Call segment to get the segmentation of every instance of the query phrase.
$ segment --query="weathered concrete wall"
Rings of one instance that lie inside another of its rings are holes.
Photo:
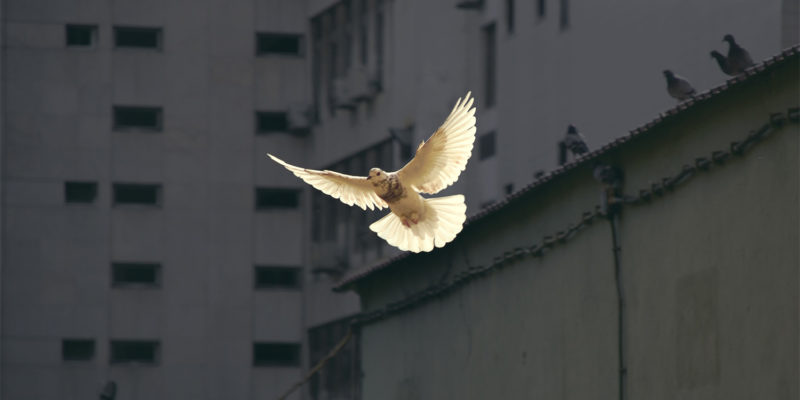
[[[629,397],[654,399],[757,398],[793,399],[798,397],[798,208],[800,129],[791,123],[765,139],[742,158],[736,157],[649,203],[624,208],[619,226],[623,288],[627,299],[625,342]],[[562,245],[556,245],[541,258],[528,258],[514,263],[418,307],[366,325],[361,330],[364,399],[485,398],[617,398],[617,309],[610,224],[599,220]],[[449,278],[473,265],[486,265],[503,252],[519,246],[529,246],[565,227],[599,202],[599,185],[592,181],[590,167],[582,166],[527,194],[500,211],[469,226],[455,241],[440,251],[411,257],[357,284],[365,311],[375,310]],[[626,190],[633,193],[717,150],[725,150],[765,123],[771,113],[798,106],[797,58],[768,75],[747,82],[654,127],[651,131],[603,155],[603,159],[620,165],[626,171]]]
[[[256,30],[304,33],[307,25],[305,3],[274,0],[244,1],[117,1],[3,0],[5,31],[3,90],[11,101],[4,105],[3,213],[2,328],[2,399],[93,399],[107,379],[119,384],[118,399],[215,398],[275,398],[302,375],[302,367],[253,367],[253,341],[304,342],[302,295],[299,290],[254,290],[254,264],[304,265],[302,210],[254,212],[254,186],[301,187],[302,183],[282,171],[263,169],[266,149],[281,146],[288,154],[302,152],[302,140],[285,134],[255,135],[254,111],[286,108],[308,94],[304,57],[254,56]],[[159,134],[112,132],[111,107],[115,104],[162,105],[164,128]],[[163,282],[159,289],[111,289],[110,266],[111,261],[161,261]],[[112,338],[160,339],[161,355],[157,366],[110,365],[108,340]],[[121,181],[163,183],[162,207],[112,207],[110,184]],[[163,47],[158,51],[114,48],[112,27],[119,25],[163,27]],[[63,204],[64,180],[98,181],[98,199],[91,205]],[[61,361],[61,338],[94,338],[96,353],[91,361],[74,363]],[[65,47],[65,24],[97,24],[97,43],[91,48]]]

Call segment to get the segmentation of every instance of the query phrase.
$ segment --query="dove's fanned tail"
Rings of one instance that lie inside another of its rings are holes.
[[[390,244],[402,250],[418,253],[431,251],[435,247],[441,247],[453,240],[462,229],[466,216],[466,207],[463,194],[443,197],[424,199],[426,209],[423,217],[417,224],[413,224],[409,227],[404,226],[400,218],[392,212],[372,224],[369,228]]]

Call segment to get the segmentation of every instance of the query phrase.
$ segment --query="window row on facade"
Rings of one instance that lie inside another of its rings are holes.
[[[159,207],[163,202],[163,188],[162,184],[146,183],[112,183],[112,205],[138,205]],[[254,192],[254,208],[258,211],[263,211],[277,209],[298,209],[300,205],[301,193],[300,189],[287,188],[255,187]],[[91,204],[96,202],[98,195],[98,183],[93,181],[64,181],[64,202],[70,204]]]
[[[163,131],[164,112],[162,106],[114,105],[112,109],[112,130],[124,132],[130,131],[159,132]],[[291,108],[287,110],[254,111],[254,129],[257,134],[286,133],[301,135],[308,133],[310,127],[308,110],[301,108]]]
[[[257,126],[262,127],[261,121],[265,122],[266,129],[259,128],[259,132],[275,131],[274,125],[282,125],[281,119],[286,119],[289,131],[296,119],[305,132],[309,124],[319,120],[324,85],[329,110],[332,116],[337,109],[355,110],[360,101],[368,101],[382,89],[384,62],[384,0],[341,0],[310,19],[312,83],[312,108],[296,112],[310,114],[301,118],[294,118],[291,111],[287,118],[264,115],[257,116]],[[160,27],[134,26],[112,26],[114,48],[147,49],[159,51],[163,48],[165,31]],[[255,52],[257,56],[267,55],[302,56],[306,53],[303,33],[255,32]],[[65,42],[68,47],[93,48],[99,39],[99,26],[95,24],[66,24],[65,29]],[[160,131],[160,117],[143,112],[133,118],[145,122],[143,127]],[[114,127],[126,127],[126,123],[118,124]]]
[[[156,365],[160,362],[162,347],[159,340],[113,340],[109,341],[109,363],[116,364]],[[252,346],[252,366],[289,367],[300,367],[301,344],[292,342],[254,342]],[[96,340],[89,338],[63,338],[61,345],[61,359],[66,362],[91,362],[95,360],[96,354]]]
[[[164,29],[160,27],[132,26],[114,26],[112,29],[113,41],[115,48],[120,48],[161,50],[163,46]],[[255,55],[266,55],[273,54],[299,56],[303,55],[303,35],[296,33],[281,33],[257,32],[255,38]],[[95,46],[99,39],[99,26],[95,24],[66,24],[65,29],[65,42],[67,47],[79,47],[90,48]]]
[[[157,262],[111,262],[111,287],[116,288],[160,288],[162,284],[162,264]],[[271,265],[254,265],[253,270],[253,287],[258,290],[265,289],[280,289],[299,290],[302,286],[302,268],[297,266]]]

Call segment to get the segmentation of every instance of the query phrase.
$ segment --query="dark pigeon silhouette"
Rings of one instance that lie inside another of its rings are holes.
[[[715,59],[723,73],[730,76],[736,76],[736,74],[731,67],[728,62],[727,57],[715,50],[710,52],[711,57]]]
[[[685,78],[675,74],[669,70],[664,70],[663,73],[667,81],[667,89],[670,96],[680,101],[686,100],[692,97],[697,92]]]
[[[575,126],[569,124],[567,131],[563,140],[565,147],[576,157],[584,154],[588,152],[588,147],[585,142],[585,138],[579,133]]]
[[[727,58],[727,62],[733,74],[738,75],[744,73],[744,71],[754,65],[749,52],[737,44],[734,38],[730,33],[724,36],[723,40],[729,44],[729,48]]]

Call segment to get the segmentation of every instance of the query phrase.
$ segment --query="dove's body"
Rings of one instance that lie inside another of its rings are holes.
[[[387,178],[379,180],[371,175],[368,179],[372,180],[372,184],[375,189],[376,194],[387,203],[391,211],[400,218],[403,225],[408,226],[412,223],[416,224],[423,218],[425,213],[424,200],[416,191],[407,189],[402,183],[396,173],[384,173]]]
[[[414,191],[413,193],[403,197],[392,203],[388,203],[391,211],[401,219],[401,223],[406,226],[418,223],[425,218],[425,211],[424,198]]]
[[[447,119],[428,140],[420,145],[414,158],[398,171],[388,173],[373,167],[367,177],[352,176],[326,170],[322,171],[307,169],[290,165],[269,154],[271,158],[314,187],[349,205],[356,205],[364,209],[382,209],[389,206],[391,212],[368,227],[390,244],[404,250],[415,252],[430,251],[435,247],[442,247],[453,239],[461,230],[466,217],[466,206],[462,195],[433,198],[423,198],[420,193],[435,194],[455,182],[470,157],[475,137],[475,108],[471,108],[473,101],[468,93],[464,100],[459,99]]]

